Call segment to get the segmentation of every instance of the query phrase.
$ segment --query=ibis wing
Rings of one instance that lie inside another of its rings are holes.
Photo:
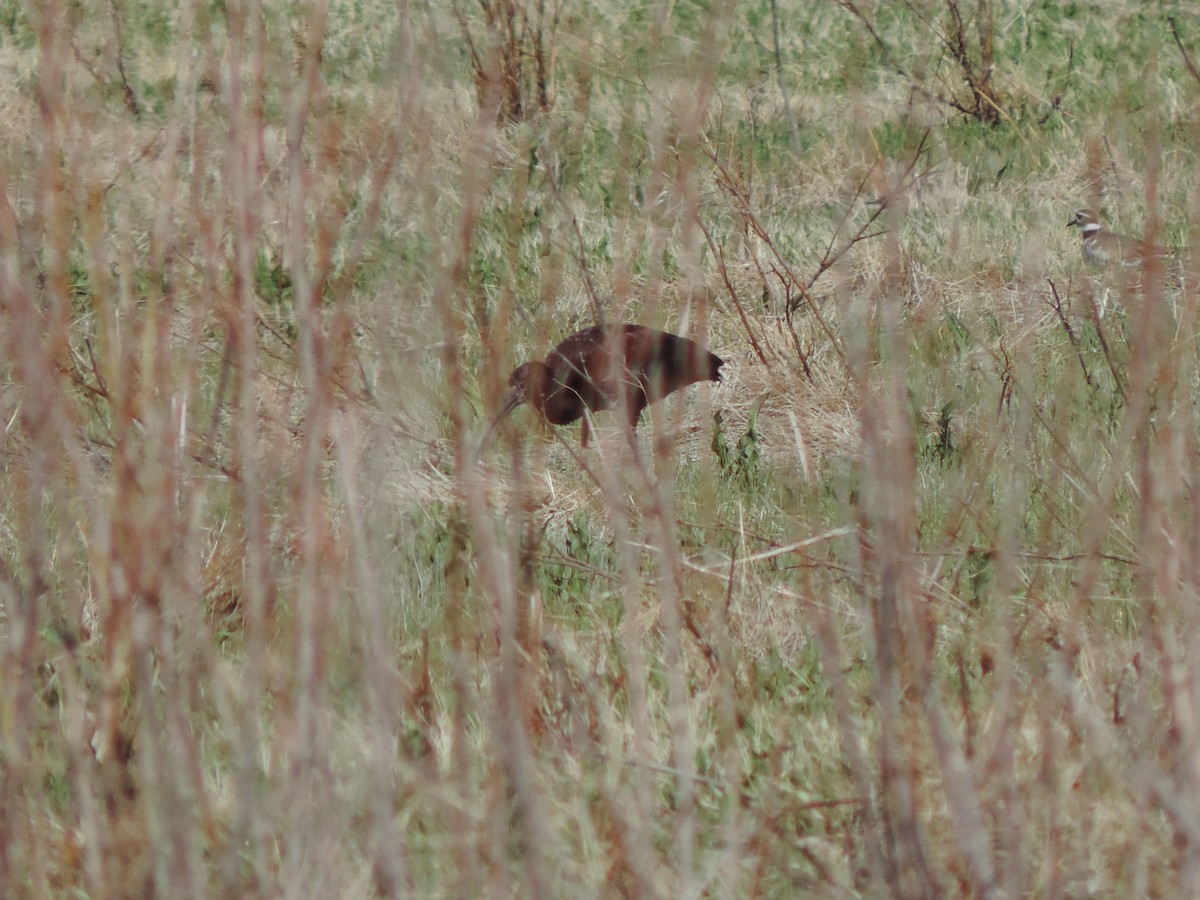
[[[648,403],[653,403],[680,389],[704,380],[719,380],[719,369],[724,361],[695,342],[667,332],[652,332],[630,341],[628,369],[641,385]]]
[[[593,328],[573,335],[553,352],[547,362],[552,373],[552,382],[546,396],[545,415],[550,422],[557,425],[569,424],[582,417],[585,409],[593,412],[610,408],[615,401],[616,391],[610,359],[611,355],[601,329]]]

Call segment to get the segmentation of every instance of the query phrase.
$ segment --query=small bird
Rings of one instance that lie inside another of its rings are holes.
[[[1085,261],[1093,265],[1102,266],[1113,263],[1128,267],[1141,265],[1143,259],[1148,255],[1158,253],[1153,247],[1141,239],[1113,232],[1103,228],[1092,210],[1085,208],[1075,212],[1067,227],[1078,227],[1082,237],[1082,251]]]
[[[626,324],[586,328],[567,337],[542,361],[530,361],[518,367],[509,378],[511,390],[480,444],[481,449],[502,419],[523,401],[529,403],[549,424],[566,425],[582,418],[581,447],[588,447],[589,429],[585,411],[597,412],[622,404],[630,426],[636,428],[642,409],[677,390],[702,380],[718,381],[724,360],[687,338],[638,325]]]

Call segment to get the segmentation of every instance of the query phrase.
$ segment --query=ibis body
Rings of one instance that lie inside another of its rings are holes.
[[[644,408],[677,390],[700,381],[719,381],[723,360],[690,339],[635,324],[593,326],[566,337],[543,361],[526,362],[510,375],[511,390],[492,425],[493,429],[514,407],[527,402],[551,425],[567,425],[583,418],[581,445],[587,447],[589,432],[585,413],[621,407],[631,427],[636,426]]]

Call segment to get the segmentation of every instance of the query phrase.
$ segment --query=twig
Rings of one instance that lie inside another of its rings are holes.
[[[840,5],[860,20],[870,35],[883,52],[885,62],[899,74],[906,78],[912,78],[909,74],[895,59],[890,48],[875,29],[873,24],[854,4],[851,0],[836,0]]]
[[[717,262],[718,270],[741,320],[752,347],[759,359],[766,368],[770,370],[770,365],[753,331],[748,317],[729,276],[725,260],[723,248],[714,240],[710,231],[706,225],[697,218],[699,226]]]
[[[1199,84],[1200,82],[1200,70],[1185,48],[1177,28],[1177,24],[1173,16],[1169,16],[1168,20],[1174,40],[1179,48],[1184,64],[1188,71]]]
[[[114,55],[122,89],[122,93],[125,104],[130,113],[136,118],[142,118],[143,109],[130,84],[124,64],[123,43],[120,17],[117,0],[110,0],[110,6],[113,23],[115,39]]]
[[[787,276],[786,280],[800,289],[806,300],[810,300],[804,287],[778,249],[765,228],[758,219],[750,205],[748,191],[743,190],[718,155],[711,143],[705,142],[704,151],[716,168],[718,175],[717,183],[728,198],[734,201],[735,208],[743,221],[770,250],[778,266]],[[810,301],[809,305],[823,331],[829,339],[838,357],[844,361],[846,357],[845,351],[829,323],[817,307]]]
[[[1052,307],[1064,329],[1075,352],[1088,386],[1093,389],[1095,386],[1083,356],[1079,340],[1072,327],[1063,309],[1061,300],[1055,284],[1049,277],[1047,280],[1051,290],[1053,300]]]
[[[801,148],[799,131],[797,122],[791,108],[789,92],[784,75],[781,48],[779,19],[777,5],[777,0],[771,0],[770,4],[772,19],[775,63],[776,72],[783,102],[785,115],[790,129],[794,149],[798,154]]]
[[[1122,378],[1116,366],[1107,342],[1097,306],[1093,299],[1089,304],[1089,312],[1108,367],[1123,401],[1127,403],[1128,399]]]

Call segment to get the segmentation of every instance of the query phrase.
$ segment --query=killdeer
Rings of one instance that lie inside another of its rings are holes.
[[[1112,263],[1119,263],[1123,266],[1139,266],[1146,255],[1154,250],[1143,240],[1104,229],[1099,223],[1094,213],[1088,208],[1076,210],[1072,219],[1067,223],[1067,227],[1078,227],[1082,237],[1082,251],[1085,261],[1093,265],[1102,266]]]

